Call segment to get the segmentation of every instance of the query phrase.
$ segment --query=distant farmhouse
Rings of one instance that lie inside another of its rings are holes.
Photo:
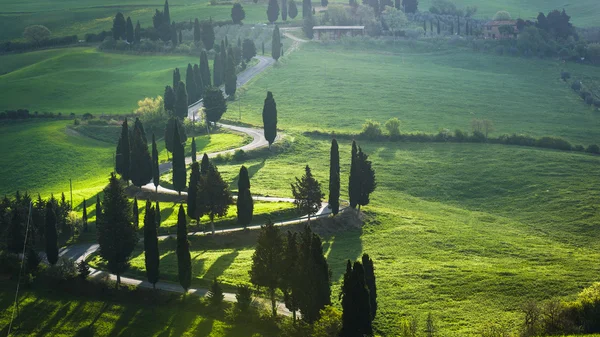
[[[334,39],[338,39],[343,36],[355,36],[364,34],[365,26],[314,26],[313,31],[315,34],[315,39],[320,40],[322,39],[322,36],[328,35],[329,38]]]
[[[517,20],[493,20],[485,24],[483,28],[483,33],[485,38],[494,39],[505,39],[516,38],[518,35]]]

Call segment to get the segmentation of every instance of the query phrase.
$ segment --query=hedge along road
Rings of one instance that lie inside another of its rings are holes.
[[[220,154],[234,153],[237,149],[247,151],[267,146],[269,142],[265,139],[263,130],[259,129],[223,124],[219,124],[220,127],[247,134],[253,138],[252,142],[239,148],[208,154],[209,157],[214,157]],[[76,262],[84,261],[86,257],[100,249],[98,244],[83,243],[61,248],[60,255]],[[276,62],[271,58],[260,56],[255,56],[259,60],[258,64],[246,70],[238,75],[238,87],[243,85],[270,66]],[[180,285],[170,282],[158,281],[155,288],[165,291],[180,293],[184,292]],[[127,277],[121,277],[121,283],[134,286],[152,289],[152,284],[146,281]],[[90,277],[97,279],[105,279],[116,281],[116,275],[100,270],[90,268]],[[254,196],[254,200],[270,202],[294,202],[294,199],[286,198]],[[198,101],[188,107],[188,118],[195,119],[198,111],[202,106],[202,101]],[[297,224],[307,221],[308,215],[304,215],[293,220],[276,223],[277,226]],[[322,203],[321,208],[312,218],[327,217],[331,212],[326,203]],[[190,288],[187,293],[205,297],[209,289],[198,288]],[[280,315],[291,316],[292,314],[283,303],[277,302],[277,310]],[[172,163],[164,163],[159,166],[160,175],[172,169]],[[224,293],[224,301],[236,302],[236,295],[232,293]],[[177,194],[177,192],[158,185],[158,190],[162,193]],[[229,229],[217,230],[216,233],[226,233],[243,230],[241,227]],[[142,187],[148,190],[154,191],[155,187],[152,182]],[[295,45],[303,42],[284,32],[286,37],[292,37]],[[260,229],[260,225],[246,227],[250,230]],[[159,240],[163,240],[173,235],[159,236]],[[187,235],[207,235],[206,233],[198,232]],[[186,164],[191,164],[191,157],[186,157]]]

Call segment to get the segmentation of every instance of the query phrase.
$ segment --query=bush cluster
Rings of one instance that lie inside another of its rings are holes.
[[[40,41],[38,43],[30,42],[25,42],[7,41],[0,44],[0,53],[14,52],[18,52],[50,47],[63,46],[78,43],[78,38],[76,34],[71,36],[67,36],[52,38]]]
[[[571,85],[571,89],[575,91],[582,99],[587,105],[594,106],[600,108],[600,99],[596,98],[592,92],[587,88],[584,85],[581,80],[574,80]]]
[[[76,117],[75,113],[65,114],[58,112],[57,113],[51,112],[41,112],[36,111],[32,113],[26,109],[18,109],[16,110],[6,110],[0,113],[0,120],[16,120],[36,118],[47,118],[68,119],[72,119]],[[92,114],[86,114],[82,116],[86,119],[86,116]]]

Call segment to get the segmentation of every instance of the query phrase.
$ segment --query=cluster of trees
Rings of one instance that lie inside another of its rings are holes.
[[[35,118],[66,118],[70,119],[75,118],[76,115],[73,113],[63,115],[61,112],[53,113],[55,112],[44,112],[40,113],[36,111],[32,113],[27,109],[18,109],[16,110],[7,110],[0,112],[0,119],[6,119],[13,120]],[[84,114],[82,118],[86,118],[88,115],[91,116],[91,114]]]
[[[348,260],[345,274],[344,274],[340,297],[343,311],[342,316],[342,327],[339,336],[342,337],[365,336],[373,336],[372,322],[376,316],[377,308],[377,300],[376,281],[373,261],[368,254],[363,254],[361,261],[357,261],[353,264]]]
[[[38,26],[44,28],[37,28],[42,34],[34,34],[30,31],[24,36],[28,41],[6,41],[0,43],[0,53],[22,51],[30,50],[47,47],[53,47],[74,44],[78,43],[78,39],[77,35],[50,38],[52,37],[44,37],[46,34],[47,28],[43,26]],[[27,30],[29,27],[26,28],[26,32]]]
[[[298,9],[295,0],[281,0],[281,7],[278,0],[269,0],[266,13],[267,14],[267,18],[270,23],[275,23],[278,19],[280,14],[283,21],[287,21],[288,16],[292,19],[296,18],[298,14]],[[312,14],[313,9],[310,0],[303,0],[302,7],[303,11],[301,16],[304,18]],[[323,2],[328,0],[320,0]]]
[[[115,160],[115,170],[123,179],[128,184],[130,179],[134,186],[141,187],[151,182],[154,177],[158,175],[158,154],[155,155],[156,143],[154,134],[152,137],[152,144],[153,154],[151,157],[148,147],[148,141],[141,121],[136,118],[133,129],[129,130],[127,118],[122,124],[121,134],[117,144]],[[156,179],[153,184],[158,187],[158,179]]]
[[[571,87],[581,98],[586,104],[596,106],[594,107],[600,108],[600,99],[596,98],[591,89],[584,85],[582,81],[578,80],[572,81]],[[570,74],[568,72],[564,72],[560,75],[565,81],[570,78]]]

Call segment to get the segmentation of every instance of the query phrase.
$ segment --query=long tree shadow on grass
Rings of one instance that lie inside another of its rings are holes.
[[[324,247],[324,252],[327,253],[327,260],[332,273],[331,281],[336,282],[340,280],[341,276],[345,273],[347,260],[354,262],[361,257],[363,248],[361,238],[362,230],[358,228],[356,229],[350,229],[346,231],[336,233],[328,237],[325,237],[327,243]]]
[[[239,253],[236,249],[230,253],[219,256],[210,267],[206,272],[204,278],[208,280],[212,280],[213,278],[217,278],[223,274],[225,270],[229,268],[239,254]]]
[[[261,169],[265,166],[266,159],[262,159],[262,161],[261,162],[256,164],[249,167],[247,167],[248,171],[249,178],[252,179],[253,176]],[[238,173],[235,178],[233,178],[229,186],[230,190],[237,190],[237,186],[239,178],[239,170]],[[250,183],[252,184],[252,180]]]

